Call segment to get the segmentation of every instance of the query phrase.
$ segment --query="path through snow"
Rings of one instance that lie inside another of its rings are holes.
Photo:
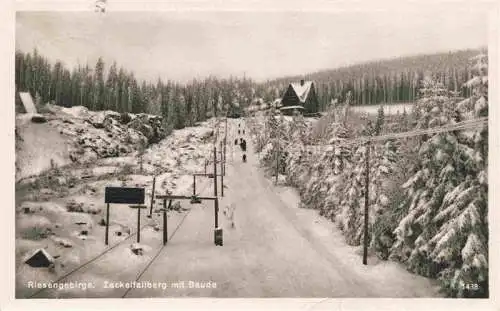
[[[235,150],[234,157],[228,158],[227,175],[224,180],[228,186],[221,204],[220,222],[224,230],[224,246],[216,247],[213,243],[214,210],[211,202],[194,208],[168,246],[140,280],[176,284],[178,288],[159,289],[154,291],[144,289],[130,291],[130,297],[186,296],[191,297],[433,297],[438,296],[436,282],[407,272],[394,262],[382,262],[370,257],[369,266],[364,266],[356,248],[346,245],[341,235],[332,223],[320,217],[316,211],[296,208],[299,199],[289,190],[278,189],[266,178],[258,167],[257,157],[249,147],[247,164],[241,161],[241,151]],[[230,222],[222,213],[223,207],[235,204],[235,228],[231,228]],[[211,281],[217,283],[217,288],[189,288],[189,280],[204,283]],[[237,122],[230,120],[228,142],[234,142]]]

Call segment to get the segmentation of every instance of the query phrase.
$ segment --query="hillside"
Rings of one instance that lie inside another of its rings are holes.
[[[277,97],[282,96],[285,89],[290,82],[295,82],[301,79],[313,80],[316,84],[319,99],[322,110],[326,110],[332,100],[336,98],[341,102],[345,101],[346,92],[352,91],[354,105],[365,105],[382,103],[405,102],[413,102],[419,97],[418,91],[425,76],[432,76],[444,84],[449,90],[458,91],[460,96],[467,97],[471,95],[471,89],[462,87],[464,83],[472,77],[472,68],[468,64],[468,60],[484,50],[471,49],[424,55],[408,56],[367,62],[334,69],[327,69],[316,72],[306,72],[300,75],[284,77],[268,81],[257,86],[257,94],[270,102]]]
[[[354,246],[366,245],[368,251],[381,259],[401,262],[412,272],[440,281],[443,293],[451,297],[488,297],[488,138],[488,60],[484,53],[471,58],[469,65],[474,76],[465,84],[472,90],[471,96],[464,99],[458,98],[436,79],[426,78],[419,89],[421,95],[410,111],[390,116],[380,108],[375,116],[359,113],[349,105],[349,100],[329,109],[328,113],[311,126],[300,114],[291,119],[272,115],[257,118],[249,125],[262,168],[279,183],[295,187],[300,194],[302,207],[316,210],[340,229],[347,244]]]
[[[16,272],[17,294],[26,293],[25,285],[31,282],[46,282],[67,272],[105,249],[104,241],[105,209],[103,205],[105,186],[143,187],[147,189],[145,203],[148,207],[153,206],[151,199],[153,181],[157,193],[164,193],[168,190],[181,194],[189,194],[192,180],[190,174],[203,168],[205,158],[209,158],[214,130],[213,120],[200,124],[196,127],[175,131],[167,137],[150,134],[150,129],[156,127],[147,120],[154,120],[156,116],[140,115],[129,115],[128,123],[118,121],[122,116],[111,111],[93,112],[82,107],[64,108],[47,105],[42,116],[46,118],[47,123],[32,123],[29,115],[17,115],[17,142],[16,165],[19,169],[16,184]],[[127,239],[135,228],[137,211],[125,206],[114,206],[110,220],[110,243],[122,242]],[[42,248],[53,262],[48,268],[33,267],[24,262]],[[143,232],[143,239],[158,231],[161,216],[156,212],[152,217],[141,220],[148,226]],[[188,209],[177,204],[168,216],[171,221],[179,220]],[[135,256],[131,251],[128,255],[132,262]],[[154,210],[157,211],[161,204],[154,204]],[[150,247],[146,241],[144,248]],[[123,255],[118,258],[124,261]]]
[[[42,123],[31,122],[31,114],[17,114],[16,119],[16,181],[48,170],[72,164],[85,164],[101,158],[123,156],[136,152],[140,149],[165,137],[164,131],[161,127],[158,117],[151,115],[145,115],[127,114],[122,116],[118,113],[110,111],[94,112],[90,111],[84,107],[65,108],[48,104],[41,106],[42,116],[46,122]]]

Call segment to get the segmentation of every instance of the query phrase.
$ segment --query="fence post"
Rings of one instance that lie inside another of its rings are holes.
[[[196,175],[193,175],[193,196],[197,195],[196,194]]]

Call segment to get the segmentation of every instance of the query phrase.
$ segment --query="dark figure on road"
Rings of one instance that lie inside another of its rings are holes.
[[[240,146],[243,142],[243,138],[240,138]]]
[[[243,152],[247,151],[246,150],[246,142],[244,139],[240,144],[240,146]]]
[[[242,134],[245,135],[245,130],[244,131],[243,129]]]
[[[240,130],[238,130],[238,134],[240,134]]]
[[[240,124],[238,124],[238,128],[240,128]]]
[[[243,158],[242,156],[243,159],[243,162],[246,162],[246,154],[243,154]]]
[[[238,139],[235,139],[235,143],[233,144],[238,145]]]

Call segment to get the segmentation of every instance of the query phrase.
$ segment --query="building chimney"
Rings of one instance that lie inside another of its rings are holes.
[[[300,81],[300,85],[303,86],[304,84],[304,79],[301,79]]]

